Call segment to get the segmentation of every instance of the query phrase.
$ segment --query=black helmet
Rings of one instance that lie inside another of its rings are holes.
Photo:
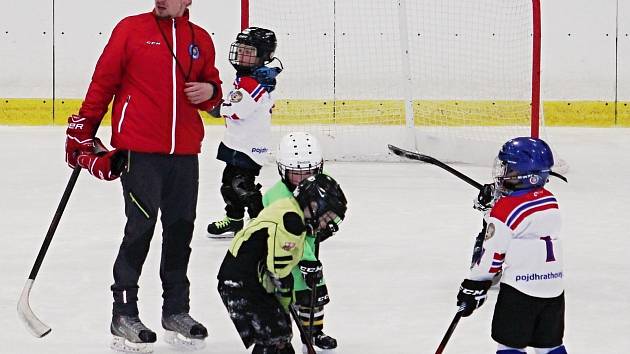
[[[334,212],[340,220],[344,220],[347,207],[347,200],[339,184],[330,176],[323,174],[317,174],[303,180],[294,191],[294,195],[299,204],[302,209],[309,208],[311,216],[305,221],[315,230],[319,225],[319,218],[329,211]],[[313,201],[317,206],[313,208]]]
[[[276,37],[274,32],[267,29],[256,27],[248,27],[236,36],[236,41],[230,46],[229,60],[236,70],[240,72],[251,72],[255,69],[273,60],[273,55],[276,49],[277,43]],[[245,64],[241,63],[242,58],[239,58],[238,48],[243,45],[250,46],[256,49],[256,52],[249,56],[260,59],[252,64]]]

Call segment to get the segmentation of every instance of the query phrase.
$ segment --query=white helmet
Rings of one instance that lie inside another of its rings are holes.
[[[283,181],[292,189],[303,179],[315,174],[322,173],[323,169],[323,163],[322,150],[318,141],[314,136],[306,132],[292,132],[285,135],[281,140],[278,147],[276,161],[279,173]],[[288,173],[290,173],[295,176],[291,179]]]

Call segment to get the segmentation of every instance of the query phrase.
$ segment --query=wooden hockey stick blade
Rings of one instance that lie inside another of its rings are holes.
[[[17,306],[17,310],[20,318],[26,326],[29,331],[37,338],[41,338],[45,336],[51,332],[51,328],[42,322],[33,312],[30,306],[29,301],[30,291],[32,287],[34,280],[28,278],[24,287]]]
[[[447,171],[466,182],[480,191],[483,187],[483,185],[469,177],[457,170],[451,167],[439,160],[430,156],[415,152],[403,149],[390,144],[388,144],[388,149],[398,156],[404,157],[409,159],[416,160],[424,162],[435,165]]]

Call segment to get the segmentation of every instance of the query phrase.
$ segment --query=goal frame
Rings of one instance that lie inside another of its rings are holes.
[[[531,83],[531,102],[530,125],[530,136],[536,138],[540,138],[541,122],[541,96],[540,92],[541,88],[541,10],[541,4],[540,0],[532,0],[532,48]],[[250,3],[258,0],[241,0],[241,30],[250,26]],[[408,127],[414,127],[414,112],[409,101],[405,103],[405,113]],[[402,12],[405,8],[405,3],[410,0],[399,0],[398,5]],[[402,55],[408,54],[403,49]]]

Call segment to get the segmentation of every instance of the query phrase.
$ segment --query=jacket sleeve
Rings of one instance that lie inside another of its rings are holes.
[[[499,220],[490,216],[487,220],[487,226],[483,243],[483,248],[481,257],[476,263],[472,265],[469,279],[474,280],[491,280],[495,275],[503,270],[503,265],[508,247],[512,238],[512,234],[509,228]]]
[[[99,124],[108,109],[108,106],[121,83],[124,71],[126,59],[126,46],[128,30],[126,29],[127,20],[121,20],[114,29],[111,36],[98,61],[89,87],[84,101],[79,111],[79,115],[86,118],[95,124]]]
[[[223,95],[221,86],[222,82],[220,78],[218,69],[216,68],[215,61],[216,54],[213,42],[208,33],[202,30],[207,39],[206,44],[206,48],[202,48],[208,53],[205,57],[204,67],[202,72],[202,76],[200,81],[209,83],[214,86],[214,94],[210,99],[196,105],[197,109],[205,111],[208,111],[215,107],[220,101]]]
[[[266,90],[254,79],[250,77],[242,77],[239,82],[237,87],[231,91],[228,98],[222,103],[220,113],[224,118],[234,120],[243,120],[256,118],[253,114],[259,107],[259,95],[263,95],[266,94]]]

